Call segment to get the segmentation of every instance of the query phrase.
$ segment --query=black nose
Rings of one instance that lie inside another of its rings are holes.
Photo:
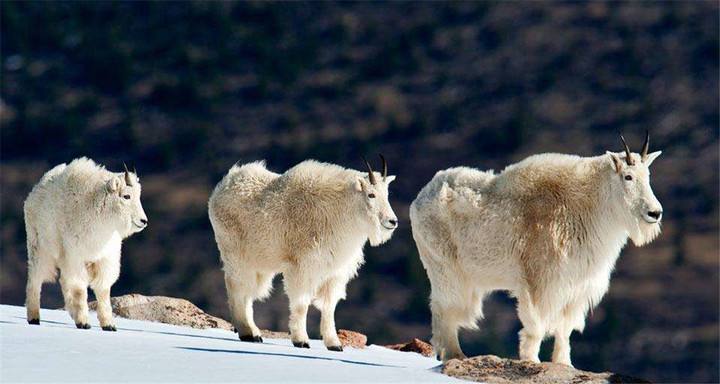
[[[663,212],[661,211],[650,211],[646,214],[648,214],[648,216],[653,218],[657,220],[659,220],[662,215]]]
[[[140,220],[143,224],[147,224],[148,222],[148,220],[146,219],[142,219]]]
[[[398,222],[397,220],[389,220],[388,222],[394,226],[397,226]]]

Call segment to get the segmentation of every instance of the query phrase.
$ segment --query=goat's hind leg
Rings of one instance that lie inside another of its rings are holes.
[[[284,272],[284,284],[287,296],[288,296],[290,309],[289,328],[291,335],[291,340],[294,346],[300,348],[310,348],[309,341],[309,337],[307,333],[307,316],[308,308],[312,301],[312,294],[315,290],[311,285],[310,279],[307,279],[296,267],[291,270]]]
[[[441,360],[446,361],[452,359],[462,359],[466,358],[459,344],[458,334],[459,328],[477,329],[477,321],[483,317],[482,310],[482,302],[486,294],[485,290],[469,290],[456,290],[452,292],[447,292],[439,299],[433,295],[431,299],[433,338],[433,343]]]
[[[257,299],[262,299],[268,296],[272,287],[272,283],[273,273],[265,273],[253,271],[241,271],[241,272],[225,270],[225,280],[228,297],[228,301],[234,326],[238,334],[241,341],[252,342],[263,342],[260,330],[254,322],[253,302]]]
[[[47,246],[40,243],[38,236],[38,232],[32,222],[31,217],[26,216],[26,221],[25,225],[27,238],[26,241],[28,261],[27,265],[28,269],[26,288],[26,299],[27,323],[37,326],[40,322],[40,305],[42,284],[45,282],[55,281],[57,274],[57,268],[55,262],[56,252],[50,252]]]
[[[439,305],[435,302],[431,302],[432,318],[432,335],[431,343],[436,351],[440,360],[444,362],[453,359],[463,359],[467,357],[463,353],[459,344],[458,333],[461,323],[459,318],[457,309]]]
[[[416,241],[418,251],[431,283],[430,307],[432,314],[432,337],[431,342],[438,358],[443,361],[466,358],[459,345],[458,332],[460,327],[475,324],[473,314],[477,311],[469,309],[476,304],[481,305],[481,301],[474,304],[472,294],[468,296],[467,291],[457,279],[458,274],[454,266],[436,262],[437,259],[443,260],[448,258],[437,257],[420,241]],[[481,314],[481,306],[478,309]]]
[[[40,324],[40,305],[42,284],[47,281],[54,281],[56,277],[56,268],[54,260],[51,255],[42,256],[35,251],[30,251],[28,263],[28,274],[26,288],[26,301],[27,321],[29,324],[36,325]]]

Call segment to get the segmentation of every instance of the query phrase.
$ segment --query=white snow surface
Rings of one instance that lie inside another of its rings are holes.
[[[369,383],[392,382],[461,382],[439,373],[439,361],[415,353],[394,351],[374,345],[361,349],[347,348],[342,352],[329,352],[320,340],[311,340],[311,349],[296,349],[287,339],[265,339],[263,344],[240,342],[234,332],[218,329],[198,329],[115,317],[118,332],[105,332],[100,329],[94,313],[90,315],[92,328],[88,330],[78,330],[65,310],[41,310],[41,322],[40,326],[26,324],[25,307],[0,305],[0,382],[284,382],[358,382]]]

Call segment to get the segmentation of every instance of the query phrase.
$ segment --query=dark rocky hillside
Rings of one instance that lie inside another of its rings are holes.
[[[26,250],[21,202],[48,168],[84,154],[118,171],[124,162],[137,165],[143,185],[143,202],[151,223],[147,230],[127,240],[123,249],[123,271],[112,295],[132,293],[186,297],[208,312],[228,318],[222,274],[206,210],[208,194],[233,162],[267,159],[270,168],[279,172],[307,157],[360,169],[360,156],[383,152],[396,179],[390,197],[402,225],[388,245],[366,249],[366,263],[337,310],[337,326],[368,334],[370,344],[392,344],[415,337],[429,339],[428,283],[411,238],[407,208],[417,192],[440,169],[459,164],[496,170],[539,151],[595,155],[621,148],[617,133],[622,131],[637,152],[646,128],[651,131],[651,148],[664,150],[654,165],[652,183],[665,211],[662,237],[644,249],[629,245],[620,259],[607,297],[591,316],[584,335],[573,335],[573,363],[582,370],[622,372],[660,382],[718,381],[718,2],[570,2],[334,3],[132,2],[1,2],[0,180],[1,186],[1,302],[20,305],[24,299]],[[480,331],[461,334],[466,353],[516,357],[518,323],[511,298],[499,293],[488,300]],[[287,329],[287,304],[278,278],[274,295],[265,303],[256,304],[256,320],[261,328]],[[53,308],[63,303],[57,286],[45,285],[43,306]],[[311,336],[316,337],[318,314],[313,312],[309,321]]]

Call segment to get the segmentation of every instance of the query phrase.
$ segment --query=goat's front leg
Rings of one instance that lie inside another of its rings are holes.
[[[321,318],[320,329],[324,343],[328,350],[335,351],[343,351],[342,345],[338,337],[335,323],[334,314],[336,306],[339,300],[345,297],[345,288],[347,283],[347,279],[343,279],[339,277],[334,277],[327,280],[321,287],[318,293],[317,305],[321,312]]]
[[[298,298],[290,299],[290,312],[289,327],[291,335],[291,339],[295,347],[304,348],[310,348],[309,339],[306,328],[306,320],[308,309],[310,302],[309,295],[307,299]]]
[[[67,256],[60,265],[61,276],[60,281],[66,309],[79,329],[89,329],[87,296],[88,276],[84,263],[78,260],[67,260]]]
[[[117,331],[112,315],[111,298],[110,292],[112,286],[119,276],[120,264],[119,258],[103,258],[93,263],[89,264],[87,268],[90,278],[90,285],[94,292],[97,300],[97,315],[102,330],[107,331]]]
[[[541,343],[544,337],[545,331],[543,323],[531,299],[529,294],[525,294],[518,297],[518,315],[523,326],[519,333],[519,359],[540,363],[539,354]]]
[[[100,325],[103,331],[118,331],[114,323],[110,299],[111,298],[110,291],[110,287],[99,287],[93,289],[97,300],[97,314]]]
[[[584,328],[587,305],[585,301],[577,300],[566,305],[561,314],[558,318],[561,319],[556,327],[554,345],[554,349],[552,357],[553,362],[567,365],[572,367],[570,339],[573,329],[581,330]]]
[[[570,336],[572,332],[572,328],[567,327],[563,326],[559,326],[556,330],[554,337],[554,348],[552,356],[552,362],[567,365],[571,367],[573,366],[571,362],[570,351]]]

